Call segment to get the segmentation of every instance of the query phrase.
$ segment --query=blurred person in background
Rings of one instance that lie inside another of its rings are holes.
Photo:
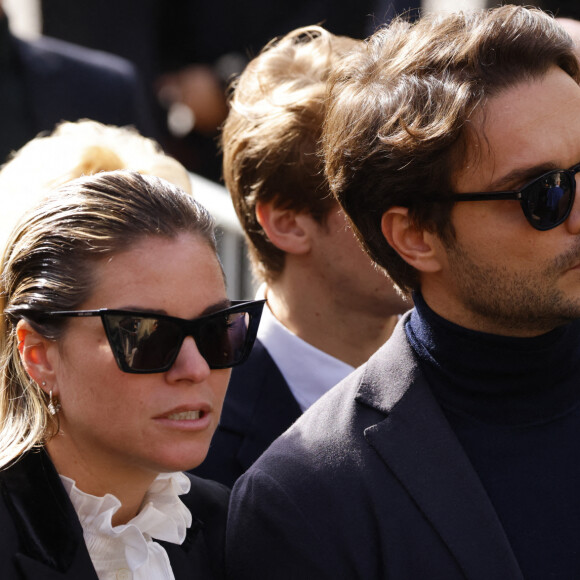
[[[56,124],[64,120],[75,121],[81,118],[90,118],[104,123],[118,125],[133,125],[140,131],[148,135],[153,135],[154,125],[144,91],[134,66],[128,61],[120,57],[47,37],[30,40],[19,39],[10,32],[7,18],[0,3],[0,122],[2,129],[0,136],[0,163],[4,162],[11,152],[19,148],[42,131],[52,131]]]
[[[321,22],[330,32],[362,39],[387,19],[410,8],[418,8],[418,3],[404,0],[362,0],[356,3],[349,0],[302,0],[275,2],[260,0],[219,0],[213,1],[173,0],[42,0],[43,34],[124,56],[135,64],[149,87],[151,102],[156,109],[158,137],[164,148],[183,163],[189,170],[217,181],[221,176],[221,160],[217,147],[218,131],[227,114],[225,90],[233,75],[238,74],[269,40],[298,27]]]

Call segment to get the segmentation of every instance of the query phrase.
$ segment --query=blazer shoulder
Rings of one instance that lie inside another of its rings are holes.
[[[190,479],[191,485],[190,489],[188,493],[180,497],[191,513],[196,525],[202,528],[205,534],[216,535],[220,535],[224,532],[227,516],[230,493],[230,489],[221,483],[194,475],[186,472],[186,476]]]
[[[52,63],[65,64],[69,66],[92,69],[96,72],[108,74],[136,83],[138,75],[135,67],[129,60],[113,54],[85,47],[50,37],[43,36],[33,40],[24,40],[14,37],[15,44],[22,58],[27,64],[40,66]]]
[[[147,93],[135,67],[130,61],[118,56],[47,37],[28,41],[12,37],[18,56],[29,98],[36,131],[52,130],[55,125],[64,120],[75,121],[82,118],[90,118],[104,123],[122,126],[133,125],[143,134],[149,136],[156,135]]]
[[[3,489],[0,499],[0,560],[2,567],[2,578],[5,580],[15,580],[21,578],[14,564],[14,555],[20,551],[18,532],[14,520],[6,502],[7,500]]]
[[[81,577],[96,580],[96,575],[83,539],[82,528],[73,506],[47,453],[41,449],[28,451],[20,459],[0,473],[0,491],[2,499],[0,510],[2,549],[8,546],[12,553],[7,560],[2,560],[3,566],[9,569],[9,561],[22,572],[17,578],[70,578]],[[6,570],[2,568],[2,579]]]
[[[222,579],[224,575],[225,543],[226,525],[230,490],[222,484],[208,480],[186,473],[191,483],[191,487],[188,493],[180,497],[192,514],[192,524],[188,530],[185,541],[179,546],[165,542],[160,542],[165,548],[172,563],[172,567],[176,578],[192,577]]]
[[[233,370],[224,404],[224,410],[222,416],[222,424],[228,424],[228,416],[233,412],[236,416],[236,424],[240,420],[239,413],[243,409],[243,413],[247,416],[251,415],[255,410],[256,405],[261,399],[270,397],[274,392],[279,406],[284,406],[295,418],[300,416],[301,411],[284,377],[265,346],[257,339],[250,355],[246,362]]]
[[[283,376],[263,345],[258,340],[247,362],[234,370],[226,395],[220,419],[220,423],[214,436],[206,460],[193,472],[204,477],[214,478],[230,486],[263,453],[265,449],[301,415],[301,410]]]

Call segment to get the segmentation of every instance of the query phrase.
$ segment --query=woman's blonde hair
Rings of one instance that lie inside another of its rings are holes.
[[[74,180],[57,189],[26,213],[10,236],[2,265],[0,292],[3,312],[0,339],[0,466],[5,466],[34,446],[42,444],[54,434],[59,426],[49,412],[46,394],[25,372],[18,349],[16,327],[19,319],[26,319],[42,336],[57,341],[64,329],[63,322],[43,319],[42,312],[54,310],[74,310],[91,296],[95,263],[109,256],[126,250],[144,237],[159,236],[174,239],[179,233],[190,233],[199,237],[213,249],[218,261],[213,220],[207,211],[188,194],[166,181],[134,172],[114,171]]]

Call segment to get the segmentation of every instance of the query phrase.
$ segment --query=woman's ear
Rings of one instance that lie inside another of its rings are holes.
[[[420,272],[431,273],[441,270],[442,266],[440,253],[441,243],[435,235],[422,229],[417,228],[411,221],[408,214],[408,208],[395,206],[388,209],[382,216],[381,225],[382,232],[391,247],[409,264]]]
[[[306,212],[299,213],[292,209],[279,207],[270,202],[257,202],[256,207],[256,217],[267,236],[276,247],[289,254],[304,254],[309,252],[311,248],[311,230],[316,228],[316,221]]]
[[[49,350],[54,347],[54,343],[41,335],[26,321],[20,320],[17,325],[16,332],[18,343],[18,348],[23,365],[26,371],[33,380],[39,385],[47,384],[51,385],[54,384],[54,369],[49,356]]]

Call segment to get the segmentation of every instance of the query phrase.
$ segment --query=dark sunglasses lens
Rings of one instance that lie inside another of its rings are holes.
[[[109,339],[114,345],[114,350],[117,356],[121,358],[126,367],[136,371],[151,371],[166,368],[173,362],[181,346],[181,332],[179,327],[170,321],[151,317],[140,317],[133,315],[110,315],[106,316],[109,335]]]
[[[236,365],[246,355],[248,328],[250,317],[247,312],[237,312],[235,313],[219,313],[204,320],[197,333],[196,342],[198,349],[211,368],[226,368]]]
[[[553,171],[543,176],[526,187],[522,191],[523,197],[524,211],[531,225],[538,230],[549,230],[560,224],[565,220],[569,213],[573,199],[572,193],[574,185],[572,182],[573,178],[570,174],[563,171]]]

